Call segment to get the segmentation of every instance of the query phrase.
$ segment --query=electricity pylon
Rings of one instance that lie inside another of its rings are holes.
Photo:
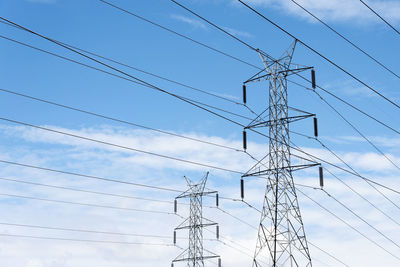
[[[259,227],[256,248],[253,261],[253,267],[266,266],[265,259],[269,259],[272,267],[295,266],[304,266],[311,267],[312,263],[297,198],[296,191],[292,175],[293,171],[320,164],[291,165],[291,159],[289,129],[289,123],[313,116],[316,127],[316,119],[314,114],[291,108],[288,105],[287,76],[311,69],[313,85],[315,88],[315,73],[312,67],[301,67],[292,63],[296,42],[287,50],[281,58],[275,60],[259,50],[265,69],[255,75],[245,82],[243,86],[244,95],[243,99],[246,103],[246,84],[250,82],[268,80],[269,84],[269,103],[268,108],[254,119],[244,130],[244,149],[246,149],[246,129],[256,130],[254,128],[269,127],[269,154],[256,164],[241,177],[254,176],[261,176],[267,178],[267,184]],[[289,116],[289,110],[295,110],[298,114],[294,116]],[[268,116],[264,115],[268,110]]]
[[[172,261],[171,267],[173,267],[176,262],[186,261],[188,267],[204,267],[204,260],[218,258],[218,266],[221,267],[221,260],[219,256],[207,250],[203,246],[203,227],[216,226],[216,237],[219,238],[219,229],[218,224],[203,217],[202,210],[202,200],[203,196],[211,194],[216,194],[216,206],[218,206],[218,193],[215,191],[204,192],[205,186],[208,176],[208,171],[204,178],[199,182],[195,183],[185,176],[189,189],[176,197],[174,211],[177,212],[177,199],[182,198],[190,198],[190,210],[189,217],[182,222],[179,226],[175,228],[174,235],[174,244],[176,244],[176,230],[188,229],[189,235],[189,247]]]

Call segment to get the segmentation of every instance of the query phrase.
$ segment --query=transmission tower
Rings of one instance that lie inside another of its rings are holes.
[[[218,266],[221,267],[221,260],[219,256],[207,250],[203,246],[203,228],[212,226],[216,226],[216,237],[219,238],[219,228],[218,224],[203,217],[202,210],[203,200],[203,196],[212,194],[216,194],[216,205],[218,208],[218,193],[215,191],[204,192],[208,176],[208,172],[200,182],[195,183],[185,176],[186,181],[189,189],[176,197],[174,204],[174,211],[177,212],[177,200],[180,198],[189,198],[190,200],[189,217],[182,222],[179,226],[175,228],[174,235],[174,244],[176,244],[177,234],[176,236],[176,231],[186,229],[189,233],[189,244],[187,249],[186,249],[172,261],[171,267],[173,267],[175,262],[187,262],[187,267],[204,267],[204,260],[218,258]]]
[[[312,67],[304,67],[291,63],[296,45],[296,40],[280,59],[275,60],[259,50],[265,69],[259,72],[246,81],[243,86],[243,100],[246,104],[246,84],[251,82],[268,80],[269,84],[269,106],[253,120],[243,131],[244,150],[247,148],[246,130],[256,130],[255,128],[267,127],[269,131],[269,153],[242,176],[241,184],[243,197],[243,178],[250,176],[260,176],[266,178],[267,182],[253,263],[253,267],[266,266],[265,259],[271,260],[269,266],[277,267],[290,266],[304,266],[311,267],[312,263],[297,198],[292,172],[297,170],[319,165],[317,164],[292,165],[290,148],[289,123],[314,116],[315,136],[317,133],[315,114],[288,107],[287,76],[311,69],[313,86],[315,89],[315,73]],[[297,116],[289,116],[289,110],[295,111]]]

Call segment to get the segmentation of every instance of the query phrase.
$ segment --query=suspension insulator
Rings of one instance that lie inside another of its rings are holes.
[[[173,238],[173,243],[175,246],[176,242],[176,238],[177,240],[176,235],[176,231],[174,231]]]
[[[247,135],[246,131],[243,131],[243,149],[246,150],[247,148]]]
[[[314,136],[317,137],[318,137],[318,122],[316,117],[313,118],[314,124]]]
[[[316,83],[315,70],[313,69],[311,69],[311,73],[312,87],[314,89],[316,89]]]
[[[320,165],[319,169],[319,173],[320,187],[322,188],[324,185],[323,170],[323,169]]]
[[[216,197],[216,207],[219,207],[219,195],[217,192]]]
[[[177,201],[175,198],[174,203],[174,212],[177,213]]]
[[[219,239],[219,227],[217,224],[216,229],[216,238]]]
[[[241,198],[244,199],[244,181],[242,177],[240,182],[241,192]]]
[[[245,105],[247,100],[246,97],[246,86],[247,85],[243,84],[243,102]]]
[[[221,258],[219,258],[218,261],[218,267],[221,267],[222,266],[221,262]]]

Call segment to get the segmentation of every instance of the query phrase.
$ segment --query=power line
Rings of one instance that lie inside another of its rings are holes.
[[[253,257],[251,255],[246,252],[244,252],[244,251],[237,248],[231,245],[229,245],[225,242],[221,240],[213,240],[216,241],[226,246],[239,252],[249,257]]]
[[[151,235],[120,233],[105,231],[98,231],[82,229],[65,228],[59,227],[55,227],[36,225],[21,224],[0,222],[0,225],[13,226],[33,228],[53,230],[80,232],[100,234],[120,235],[129,236],[149,237],[160,238],[166,238],[170,239],[170,236]],[[61,189],[65,189],[70,190],[89,193],[91,193],[121,197],[131,198],[138,199],[153,201],[168,203],[173,203],[172,201],[154,200],[156,199],[141,198],[119,195],[98,192],[69,188],[65,187],[55,186],[45,184],[29,182],[11,179],[4,178],[0,178],[0,180],[4,180],[16,182],[20,182],[29,184],[49,187],[53,187]],[[238,220],[241,219],[226,211],[221,208],[216,208],[226,214]],[[87,205],[89,204],[79,203],[79,205]],[[224,197],[219,197],[225,199],[231,199]],[[42,200],[44,199],[39,199],[35,198],[35,200]],[[25,196],[17,196],[21,197],[25,198]],[[228,246],[225,242],[221,242]],[[214,241],[214,238],[209,240]],[[232,243],[234,241],[228,240]],[[73,204],[68,202],[67,204]],[[215,208],[214,206],[209,208]],[[55,200],[50,200],[53,202]],[[252,226],[249,224],[250,228]],[[56,201],[57,203],[60,201]],[[65,203],[64,201],[61,203]]]
[[[95,176],[70,172],[59,170],[24,164],[15,162],[0,160],[0,163],[3,163],[23,167],[58,173],[86,178],[90,179],[94,179],[103,181],[119,183],[136,186],[159,190],[181,193],[184,191],[169,188],[153,186],[144,184],[140,184],[127,182],[119,180],[106,178]],[[39,183],[23,180],[19,180],[8,178],[0,178],[2,180],[33,185],[40,186],[48,187],[67,190],[104,195],[111,196],[127,198],[145,200],[172,204],[172,201],[168,201],[150,198],[144,198],[132,196],[123,195],[119,194],[113,194],[95,191],[77,189],[68,187],[51,185],[49,184]],[[250,204],[243,200],[236,199],[222,196],[219,196],[220,199],[230,200],[236,202],[243,202],[249,207],[259,212],[261,212]],[[210,206],[204,206],[210,208],[214,208],[216,207]],[[186,205],[185,203],[181,203],[182,205]]]
[[[373,229],[387,240],[393,244],[397,247],[400,248],[399,244],[396,243],[396,242],[381,231],[375,227],[365,219],[348,207],[336,198],[330,194],[324,189],[320,189],[324,192],[330,197],[334,200],[351,213],[366,224]]]
[[[340,170],[363,179],[373,184],[377,185],[390,191],[397,194],[400,194],[400,191],[370,179],[363,176],[353,170],[349,170],[339,166],[312,154],[304,151],[305,150],[301,149],[291,141],[290,140],[290,144],[286,144],[281,141],[278,140],[278,143],[282,143],[283,144],[288,145],[288,147],[294,150],[302,153],[318,161],[311,161],[314,163],[324,163],[333,167]],[[307,159],[292,153],[291,155],[304,160],[310,161],[312,160]],[[257,161],[254,157],[247,153],[245,154],[247,154]],[[263,135],[263,134],[257,131],[254,131],[257,133]],[[259,162],[261,161],[260,159]]]
[[[400,224],[385,212],[370,201],[367,198],[360,194],[360,193],[350,186],[336,175],[332,173],[329,169],[325,168],[324,168],[325,170],[338,180],[353,192],[376,209],[381,212],[384,216],[388,218],[393,222],[400,226]]]
[[[16,40],[2,35],[0,35],[0,39],[1,38],[24,46],[56,57],[77,64],[103,73],[114,77],[119,78],[139,85],[155,90],[158,90],[153,87],[128,78],[95,67],[78,61],[43,49]],[[199,106],[195,104],[197,104],[211,108],[238,117],[249,120],[251,120],[250,118],[230,111],[217,107],[189,98],[175,94],[179,97],[186,102],[188,101],[200,108],[204,110],[209,111],[208,109]],[[211,111],[209,112],[224,119],[232,122],[232,120]]]
[[[27,238],[35,239],[50,240],[68,241],[81,242],[96,243],[113,244],[134,245],[138,245],[159,246],[163,246],[172,247],[175,245],[171,244],[155,243],[135,242],[114,241],[95,240],[87,239],[76,239],[68,238],[52,237],[40,236],[24,235],[8,234],[0,233],[0,236],[8,237]]]
[[[109,196],[121,198],[125,198],[132,199],[148,201],[163,203],[173,204],[173,201],[169,201],[157,199],[147,198],[142,197],[132,196],[117,194],[103,192],[74,188],[62,186],[53,185],[22,180],[18,180],[9,178],[4,178],[0,177],[0,180],[19,183],[32,185],[46,187],[65,190],[94,194],[99,195]]]
[[[171,236],[159,235],[140,234],[132,233],[113,232],[107,231],[103,231],[83,229],[70,228],[62,227],[58,227],[38,225],[26,224],[14,223],[0,222],[0,225],[10,226],[39,229],[53,230],[62,231],[76,232],[96,234],[116,235],[119,236],[131,236],[149,238],[171,239]],[[206,239],[212,241],[217,241],[226,246],[234,249],[249,256],[249,255],[242,250],[234,247],[220,240],[212,239]],[[238,243],[231,240],[220,235],[220,238],[225,239],[229,242],[236,245],[246,248]],[[188,239],[185,237],[176,237],[179,239]],[[215,234],[215,233],[207,229],[210,232]],[[142,244],[148,244],[147,242]],[[133,242],[136,243],[138,242]]]
[[[345,263],[341,260],[330,253],[322,249],[318,246],[309,241],[308,240],[308,244],[309,244],[320,251],[327,255],[336,261],[344,265],[344,266],[351,267]]]
[[[108,57],[103,56],[98,54],[57,40],[53,39],[55,41],[62,44],[85,53],[117,64],[126,67],[146,74],[175,84],[196,91],[225,100],[232,103],[243,106],[251,112],[255,114],[247,105],[233,100],[208,91],[191,86],[162,76],[127,64]],[[4,36],[0,35],[3,38],[29,47],[47,53],[51,54],[55,56],[59,56],[58,55],[36,47],[31,46],[25,43],[20,42]],[[22,30],[22,29],[16,26],[6,22],[0,20],[0,23]],[[247,62],[238,60],[243,63],[251,66],[255,68],[262,69]],[[229,55],[227,53],[221,52],[223,54],[236,60],[236,58]],[[215,51],[215,49],[207,45],[201,44],[208,48]],[[200,43],[190,38],[188,39],[196,43]],[[69,60],[75,63],[79,64],[79,62],[74,62],[74,60]],[[84,64],[80,65],[84,65],[89,68],[91,67]],[[165,29],[166,28],[160,25],[160,27]],[[69,58],[63,58],[67,60]]]
[[[241,223],[245,224],[250,227],[254,229],[254,228],[256,229],[258,229],[254,227],[250,224],[234,215],[222,209],[218,208],[216,208],[222,212],[222,213],[226,214],[231,217],[238,221],[243,222]]]
[[[218,98],[238,105],[244,106],[248,108],[245,104],[238,102],[226,97],[198,88],[162,76],[139,68],[123,62],[107,57],[98,54],[75,46],[53,39],[54,40],[60,43],[85,53],[117,64],[126,67],[143,73],[174,84],[196,91]],[[222,54],[240,62],[255,68],[259,69],[260,68],[245,61],[239,59],[224,52],[218,50],[210,46],[204,44],[185,36],[182,34],[177,34],[180,36],[186,38],[191,41],[201,45],[207,48]],[[20,28],[4,21],[0,21],[0,23],[22,30]],[[131,14],[143,20],[153,24],[152,21],[136,15],[137,14]],[[169,31],[167,28],[156,23],[153,23],[157,26]],[[123,10],[123,9],[113,4],[106,3],[118,9]],[[125,10],[123,11],[128,13],[130,12]],[[170,32],[175,33],[172,29]]]
[[[107,115],[96,113],[78,108],[67,105],[61,104],[41,98],[35,97],[10,90],[5,89],[0,87],[0,91],[18,96],[48,104],[67,109],[94,116],[113,121],[145,129],[177,137],[206,144],[215,146],[236,151],[241,152],[243,151],[236,148],[199,139],[187,136],[181,135],[175,133],[162,130],[132,122],[111,117]]]
[[[331,96],[340,101],[346,105],[362,114],[378,123],[397,134],[400,134],[400,131],[397,130],[392,127],[369,114],[340,97],[322,87],[318,85],[315,86]],[[308,87],[294,81],[288,79],[288,81],[298,86],[311,91],[315,91],[314,90]],[[304,80],[310,83],[312,82],[308,79],[300,75],[297,76],[301,77]]]
[[[82,174],[74,172],[67,171],[54,169],[32,165],[21,163],[4,160],[0,159],[0,163],[3,163],[16,166],[34,169],[50,172],[69,175],[74,176],[83,177],[83,178],[99,180],[101,181],[117,183],[134,186],[147,188],[152,189],[178,193],[182,193],[183,191],[165,187],[162,187],[130,182],[114,179],[106,178],[98,176],[90,175],[86,174]]]
[[[246,46],[252,50],[257,51],[257,49],[245,42],[239,38],[232,34],[226,30],[222,28],[196,13],[190,9],[186,7],[180,3],[174,0],[170,0],[174,3],[187,11],[192,14],[198,17],[209,24],[221,31],[228,35],[239,42]],[[104,0],[99,0],[102,1]]]
[[[242,127],[243,125],[215,112],[208,109],[189,99],[170,92],[147,82],[114,67],[94,58],[87,55],[74,49],[60,43],[50,38],[38,33],[31,30],[11,21],[4,18],[0,16],[0,19],[28,32],[39,37],[51,42],[68,50],[84,57],[99,64],[119,73],[129,77],[135,80],[135,83],[145,87],[150,88],[168,95],[178,99],[189,104],[205,111],[218,117]],[[128,78],[124,80],[129,80]]]
[[[328,151],[334,156],[351,170],[358,175],[361,175],[345,161],[331,149],[318,138],[308,136],[297,132],[291,131],[293,133],[307,138],[310,139],[316,140],[322,147]],[[328,169],[325,169],[329,172],[336,178],[344,184],[351,190],[362,198],[369,203],[375,208],[391,220],[397,224],[399,224],[399,223],[386,213],[374,204],[360,194],[348,185],[342,180],[336,176],[331,173]],[[387,200],[395,206],[395,207],[400,209],[400,207],[389,198],[382,192],[372,183],[368,180],[362,179],[363,180],[371,187]],[[362,177],[358,176],[356,177],[360,178]]]
[[[0,222],[0,225],[9,226],[21,227],[28,228],[38,229],[53,230],[60,231],[77,232],[95,234],[115,235],[120,236],[131,236],[149,238],[171,239],[171,236],[159,235],[142,234],[132,233],[112,232],[108,231],[101,231],[95,230],[81,229],[71,228],[61,227],[57,227],[38,225],[26,224],[14,223]],[[181,237],[177,237],[177,239],[187,239],[189,238]],[[216,240],[214,239],[208,239],[206,240],[212,241]]]
[[[258,230],[258,228],[248,223],[236,216],[220,208],[217,209],[224,213],[233,218],[239,222],[255,230]],[[307,242],[311,244],[311,245],[327,255],[338,262],[346,266],[348,266],[348,265],[330,253],[324,250],[318,246],[314,244],[313,244],[309,241]],[[225,199],[232,200],[232,201],[244,203],[247,207],[252,209],[256,211],[261,214],[261,211],[256,208],[247,202],[246,201],[232,198],[220,197],[221,199]]]
[[[181,37],[192,42],[204,47],[208,49],[221,54],[242,63],[257,69],[260,70],[264,70],[264,69],[245,61],[238,58],[227,53],[217,49],[211,46],[196,40],[185,35],[177,32],[160,24],[138,15],[121,7],[103,0],[98,0],[108,5],[135,17],[162,29],[166,31]],[[243,106],[247,109],[252,113],[255,114],[255,112],[250,109],[246,104],[235,102],[235,103]],[[102,58],[112,61],[113,60],[94,54],[92,54]],[[91,53],[78,48],[78,50],[80,50],[86,52],[89,54]],[[185,86],[178,82],[181,86]],[[162,77],[158,78],[162,79]],[[167,81],[170,79],[166,79]],[[70,47],[74,48],[73,46]],[[118,65],[118,62],[114,62],[117,63]]]
[[[400,79],[400,76],[388,67],[382,63],[374,57],[361,48],[353,42],[344,36],[325,22],[296,1],[295,0],[291,0],[291,1],[307,13],[325,26],[329,29],[348,43],[362,53],[368,57],[376,63],[382,67],[395,76]]]
[[[0,222],[0,225],[9,226],[40,229],[53,230],[61,231],[78,232],[86,233],[99,234],[113,235],[124,236],[132,236],[150,238],[154,238],[171,239],[171,236],[154,235],[150,235],[133,233],[109,232],[111,231],[102,231],[83,229],[69,228],[61,227],[57,227],[38,225],[25,224],[15,223]]]
[[[233,121],[222,116],[211,111],[208,111],[211,113],[223,118],[240,126],[244,126],[239,123]],[[105,72],[109,74],[113,75],[126,80],[132,81],[132,80],[128,79],[124,77],[109,73],[105,71],[101,70],[99,70]],[[200,107],[200,108],[205,110],[207,111],[209,110],[202,108],[204,107]],[[133,82],[137,83],[138,82],[134,81]],[[304,76],[303,78],[305,79]],[[85,65],[84,63],[83,65]],[[301,75],[300,77],[302,77]],[[195,106],[197,106],[196,104]]]
[[[326,208],[318,202],[316,201],[306,194],[299,189],[297,187],[297,191],[301,193],[304,196],[316,204],[321,208],[343,223],[350,228],[365,238],[369,241],[377,246],[395,258],[399,260],[400,260],[400,258],[391,252],[363,233],[355,227],[350,224],[340,217]]]
[[[348,71],[331,60],[304,42],[300,40],[283,28],[271,20],[266,17],[250,6],[242,1],[243,0],[237,0],[241,3],[255,13],[288,35],[295,40],[296,40],[311,51],[313,52],[335,67],[343,72],[350,77],[366,87],[373,92],[391,104],[400,109],[400,105],[391,100],[387,97],[375,89],[371,86],[367,84]],[[170,0],[173,1],[175,0]]]
[[[262,53],[262,54],[276,62],[276,60],[272,57],[259,49],[257,49],[251,45],[230,33],[203,17],[198,14],[190,9],[186,7],[174,0],[171,0],[172,2],[186,10],[204,21],[221,31],[228,35],[234,39],[245,45],[245,46],[258,53]],[[291,36],[296,40],[300,42],[304,45],[310,49],[313,49],[307,45],[291,35],[278,25],[277,25],[271,21],[270,22],[272,23]],[[239,0],[237,1],[239,1],[246,6],[264,18],[268,20],[269,22],[269,20],[246,4]],[[399,108],[400,108],[400,106],[397,104],[387,99],[378,92],[375,92],[379,95],[380,95],[385,98],[385,99]],[[355,79],[362,83],[367,87],[373,90],[376,90],[371,87],[365,84],[360,80],[354,76]],[[353,75],[349,73],[345,70],[338,66],[327,58],[325,59],[334,64],[350,75],[353,76]],[[324,58],[326,58],[324,56],[316,51],[315,52],[317,53]],[[302,77],[300,74],[296,74],[297,76],[301,76]]]
[[[5,91],[6,92],[11,93],[22,96],[34,99],[40,101],[41,101],[52,104],[64,107],[73,109],[74,110],[81,111],[83,110],[78,110],[75,108],[74,108],[67,106],[61,105],[56,103],[41,99],[38,99],[30,96],[19,94],[21,93],[16,93],[8,90],[2,89],[0,89],[1,91]],[[136,125],[135,126],[145,127],[147,126],[142,126],[134,124]],[[122,120],[115,119],[115,120],[120,121]],[[89,112],[87,112],[91,114],[93,113]],[[99,115],[100,116],[104,117],[103,116],[103,115]],[[86,114],[86,111],[82,111],[85,112]],[[96,114],[94,115],[98,115],[99,114]],[[165,133],[164,130],[163,133]],[[106,118],[108,118],[107,116]]]
[[[312,243],[308,240],[307,242],[311,245],[327,255],[338,262],[346,266],[348,266],[348,265],[330,253],[324,250],[318,246]],[[251,228],[255,230],[258,230],[258,228],[251,225],[239,218],[238,217],[231,214],[229,212],[223,211],[226,214],[230,216],[239,222],[246,225]],[[244,203],[248,207],[255,210],[256,211],[261,214],[261,211],[256,208],[250,204],[249,204],[245,201],[244,201],[233,199],[230,200],[241,202]]]
[[[237,174],[243,174],[242,172],[225,168],[197,162],[189,160],[183,159],[178,158],[153,152],[151,152],[139,149],[116,144],[91,138],[85,137],[79,135],[68,133],[61,131],[52,129],[31,124],[19,121],[8,119],[0,116],[0,120],[1,120],[21,125],[27,126],[38,129],[59,134],[76,138],[101,144],[119,148],[122,149],[141,153],[153,156],[155,156],[184,163],[198,166],[205,167]]]
[[[48,199],[36,197],[20,195],[12,194],[0,193],[0,196],[15,198],[19,198],[33,200],[48,202],[58,203],[63,204],[67,204],[84,206],[100,208],[111,209],[122,210],[138,212],[150,213],[163,214],[172,215],[176,215],[175,213],[162,211],[151,210],[147,210],[132,208],[117,207],[115,206],[102,205],[87,203],[76,202],[60,200]]]
[[[180,82],[167,78],[161,76],[138,68],[104,56],[94,53],[60,41],[53,39],[52,40],[58,43],[80,51],[117,64],[152,76],[187,88],[193,90],[218,98],[243,106],[252,113],[255,114],[255,112],[253,111],[245,104],[234,101],[230,99],[202,89],[196,88],[192,86],[184,84]],[[199,44],[209,49],[213,50],[238,61],[251,66],[258,69],[262,69],[258,67],[242,60],[236,58],[224,52],[218,50],[212,47],[199,42],[181,34],[179,34],[167,28],[135,14],[131,14],[143,20],[160,27],[165,30],[169,31],[185,38],[191,41]],[[4,36],[0,35],[0,37],[29,47],[70,61],[90,68],[128,80],[130,80],[107,72],[76,61],[56,54],[12,39]],[[7,25],[21,30],[26,30],[18,26],[14,25],[10,23],[4,21],[0,21],[2,23]],[[210,106],[215,109],[223,111],[239,117],[249,119],[249,118],[233,113],[229,112],[225,110]],[[107,2],[103,1],[103,2],[115,7],[128,13],[132,13],[130,12]],[[198,102],[201,104],[205,105],[204,103]],[[190,101],[192,99],[186,98]]]
[[[311,154],[299,148],[291,141],[289,142],[293,145],[288,147],[290,147],[290,148],[300,152],[314,159],[327,164],[335,168],[343,171],[350,174],[361,178],[381,187],[391,191],[397,194],[400,194],[400,191],[397,190],[385,185],[365,177],[357,173],[339,166],[321,158]],[[303,157],[296,155],[292,155],[301,158]],[[304,159],[307,160],[309,159]]]
[[[96,53],[86,50],[61,42],[59,42],[66,45],[70,47],[83,52],[97,57],[117,64],[137,71],[157,78],[186,88],[195,91],[200,92],[204,94],[218,98],[234,104],[243,106],[244,104],[238,102],[231,99],[203,89],[197,88],[169,78],[164,77],[158,74],[153,73],[127,64],[108,57],[105,57]]]
[[[400,35],[400,31],[398,30],[386,20],[367,4],[362,0],[359,1],[364,5],[377,16],[385,23],[391,28],[398,34]]]
[[[365,219],[350,208],[342,202],[335,197],[330,193],[329,193],[323,188],[319,188],[307,186],[305,186],[313,189],[323,191],[327,196],[331,198],[356,217],[371,228],[391,243],[397,247],[400,248],[399,244],[396,243],[396,242],[381,231],[375,227]]]
[[[345,171],[352,174],[364,178],[362,179],[366,179],[371,182],[378,185],[383,187],[387,189],[397,193],[400,194],[400,192],[388,187],[376,182],[356,174],[340,167],[336,165],[330,163],[312,155],[307,153],[302,150],[300,150],[296,148],[293,149],[295,149],[302,152],[303,153],[305,153],[311,156],[316,159],[324,161],[326,163],[330,164],[330,165]],[[254,132],[256,132],[264,136],[266,136],[265,135],[257,131]]]
[[[208,110],[203,107],[197,105],[193,103],[190,103],[196,106],[213,114],[225,119],[238,125],[242,126],[244,126],[240,124],[229,119],[214,112]],[[32,33],[55,43],[58,44],[58,43],[53,40],[43,36],[37,34],[17,24],[14,25],[17,25],[23,29],[28,31]],[[67,47],[66,48],[84,56],[91,59],[91,58],[76,51]],[[102,64],[109,67],[113,69],[116,69],[105,64],[100,62],[100,64]],[[99,62],[98,60],[93,59],[94,61]],[[147,86],[154,89],[152,85],[151,86]],[[182,99],[186,102],[188,101],[186,99]],[[120,72],[124,74],[126,73],[117,70]],[[182,100],[179,96],[173,95],[181,99]],[[126,75],[131,76],[128,74],[126,74]],[[138,79],[132,76],[131,77]],[[160,89],[163,91],[165,90]],[[171,93],[166,92],[169,94]],[[237,38],[235,37],[234,37],[235,39]],[[12,23],[11,21],[10,23]],[[218,27],[217,25],[216,27]],[[143,85],[142,83],[141,85]]]
[[[319,93],[314,90],[313,92],[318,95],[323,102],[324,102],[338,115],[365,140],[379,153],[383,156],[395,167],[399,170],[400,170],[400,167],[395,163],[380,149],[371,141],[356,127],[347,119],[346,119],[344,115],[343,115],[334,107],[322,97]]]
[[[276,60],[272,58],[272,57],[247,43],[235,36],[231,34],[217,25],[206,19],[188,8],[179,3],[174,0],[170,0],[189,12],[206,22],[221,31],[243,44],[249,48],[254,51],[261,52],[266,56],[276,61]],[[396,168],[400,168],[392,161],[379,149],[378,150],[379,152],[387,158],[390,162],[396,166]],[[357,108],[355,109],[357,110],[368,116],[376,121],[379,121]],[[299,74],[297,74],[297,75],[310,82],[310,81],[305,78]],[[393,130],[395,130],[394,129],[380,122],[381,124],[386,126]],[[241,2],[245,5],[251,9],[253,9],[241,1],[239,0]],[[376,148],[377,148],[375,144],[370,143]],[[258,12],[254,10],[256,12],[261,16]],[[352,104],[351,106],[355,108]],[[357,132],[362,133],[358,131],[357,129]],[[302,43],[305,45],[307,44]],[[363,134],[360,135],[364,136]]]
[[[380,190],[371,182],[368,180],[363,179],[366,183],[376,191],[388,201],[392,204],[397,208],[400,209],[400,206],[399,206],[385,194]],[[360,175],[359,173],[346,162],[334,152],[318,139],[317,140],[321,145],[322,147],[326,149],[344,164],[350,169],[357,174]],[[394,221],[394,219],[386,214],[387,213],[384,213],[385,215],[386,216],[393,221]],[[381,213],[383,213],[382,210]],[[397,221],[396,223],[398,224]]]
[[[319,88],[334,97],[341,101],[347,105],[361,113],[377,122],[391,130],[399,134],[400,134],[400,132],[380,121],[375,118],[367,113],[356,107],[350,103],[337,96],[323,88],[319,86],[316,86]],[[218,29],[222,31],[230,36],[235,39],[239,39],[223,29],[203,18],[202,19],[206,21]],[[106,3],[129,14],[130,11],[124,10],[123,8],[119,7],[114,4]],[[295,74],[298,76],[306,80],[311,83],[312,82],[299,74]],[[245,45],[249,47],[253,50],[258,51],[252,46],[247,44]],[[163,26],[158,24],[157,26],[163,29],[167,28]],[[264,70],[264,69],[253,65],[253,67],[254,67],[260,70]],[[136,16],[140,19],[141,17],[135,14],[131,15]],[[272,57],[264,53],[268,57],[272,58]],[[241,43],[243,43],[243,40],[240,40]],[[193,14],[197,16],[197,14],[193,13]],[[104,2],[106,1],[98,0]],[[248,108],[246,105],[244,107]],[[185,9],[188,10],[190,13],[189,9]],[[148,21],[149,22],[153,24],[152,22]],[[249,64],[247,63],[245,62],[245,64]]]
[[[350,173],[363,179],[373,188],[380,194],[397,208],[400,209],[400,207],[383,193],[374,186],[373,184],[381,186],[386,189],[390,190],[400,195],[400,192],[391,188],[375,182],[362,176],[357,172],[335,153],[324,144],[317,138],[307,136],[303,134],[295,133],[309,138],[317,140],[321,145],[323,147],[329,151],[350,169],[355,173],[348,172]],[[311,89],[307,87],[292,81],[289,81],[308,90],[312,91],[320,97],[323,101],[326,104],[332,109],[334,110],[336,114],[348,124],[377,150],[381,154],[386,158],[393,164],[393,162],[378,148],[367,138],[352,124],[336,109],[316,91]],[[365,113],[357,108],[352,106],[357,110],[368,116],[383,125],[395,132],[400,134],[400,132],[396,130],[389,126]],[[347,104],[353,106],[347,102],[326,90],[318,86],[321,89],[325,92]],[[337,167],[335,166],[331,164],[331,166]],[[395,163],[395,167],[399,167],[396,165]],[[304,79],[308,81],[305,77]]]
[[[124,12],[137,18],[169,32],[181,37],[192,42],[204,47],[213,51],[240,62],[257,69],[261,68],[257,66],[238,58],[229,54],[204,43],[200,42],[185,35],[177,32],[173,30],[159,24],[155,22],[145,18],[125,9],[116,5],[103,0],[99,0],[99,1],[104,3],[119,10]]]

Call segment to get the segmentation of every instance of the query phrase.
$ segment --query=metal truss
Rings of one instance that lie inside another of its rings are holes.
[[[185,176],[189,189],[176,197],[175,204],[175,213],[176,211],[176,200],[180,198],[190,198],[190,210],[189,217],[182,222],[179,226],[175,228],[174,235],[174,245],[176,242],[176,231],[186,229],[189,233],[189,246],[179,255],[173,260],[171,266],[173,267],[176,262],[187,262],[187,267],[205,267],[204,261],[211,259],[218,258],[218,266],[221,266],[221,260],[219,256],[203,248],[203,228],[211,226],[217,226],[217,237],[218,239],[219,231],[218,224],[203,217],[202,210],[202,206],[203,196],[213,194],[217,195],[217,191],[210,191],[206,192],[204,191],[206,182],[208,177],[208,171],[204,178],[199,183],[195,183]]]
[[[266,178],[267,184],[259,227],[257,242],[253,262],[253,267],[266,266],[265,259],[269,259],[272,267],[297,266],[311,267],[312,263],[297,198],[296,190],[293,179],[292,172],[296,170],[319,165],[319,164],[302,165],[292,166],[291,162],[289,123],[314,116],[315,114],[293,109],[303,114],[296,116],[289,116],[287,84],[287,76],[310,69],[310,67],[299,66],[292,63],[293,55],[297,41],[288,49],[280,59],[276,60],[266,57],[263,52],[259,51],[265,67],[264,71],[259,72],[244,83],[267,80],[269,84],[269,107],[249,124],[245,129],[265,127],[269,128],[269,153],[249,170],[243,177],[254,176],[261,176]],[[268,117],[262,115],[268,111]]]

